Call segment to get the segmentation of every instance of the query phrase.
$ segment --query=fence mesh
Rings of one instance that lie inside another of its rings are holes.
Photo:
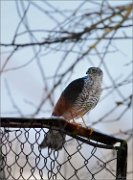
[[[126,179],[125,175],[123,176],[117,171],[125,171],[125,169],[120,170],[123,162],[121,160],[121,165],[118,160],[123,157],[118,157],[118,149],[114,146],[104,146],[99,142],[95,142],[90,139],[85,138],[78,140],[78,136],[74,138],[71,137],[71,135],[66,137],[66,141],[63,147],[60,151],[51,150],[50,148],[42,149],[39,148],[39,145],[43,138],[46,134],[48,130],[47,128],[1,128],[0,135],[1,133],[1,179],[17,180],[20,179],[27,180],[50,179],[59,179],[72,180],[76,179],[80,180],[85,179],[95,180],[102,179],[106,179],[110,180],[117,179]]]

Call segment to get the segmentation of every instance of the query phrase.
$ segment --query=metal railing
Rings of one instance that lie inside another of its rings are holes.
[[[0,180],[13,179],[11,180],[21,179],[25,180],[32,179],[38,180],[39,179],[66,179],[72,179],[70,180],[76,179],[80,180],[87,179],[91,180],[106,179],[126,179],[127,163],[127,145],[126,141],[95,131],[95,129],[91,135],[91,129],[82,127],[59,118],[55,119],[46,119],[12,118],[1,118],[1,123],[0,136],[1,140],[0,161]],[[55,151],[48,148],[42,151],[39,147],[40,141],[42,141],[43,137],[47,132],[48,129],[55,129],[67,135],[66,142],[63,147],[61,151]]]

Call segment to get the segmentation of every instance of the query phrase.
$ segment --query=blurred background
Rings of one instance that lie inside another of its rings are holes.
[[[133,21],[132,23],[133,7],[132,1],[128,0],[110,1],[101,0],[77,1],[39,1],[22,1],[1,1],[1,67],[0,71],[1,75],[1,117],[50,117],[54,106],[64,88],[73,80],[85,76],[86,71],[89,67],[94,66],[100,67],[103,71],[104,75],[103,82],[103,92],[99,103],[96,108],[84,116],[85,121],[87,125],[103,133],[119,137],[128,141],[128,179],[133,179],[132,152],[133,154],[132,145],[132,112],[131,108],[132,96],[132,34]],[[19,143],[25,139],[23,132],[19,137],[19,142],[14,140],[13,146],[15,153],[19,154],[20,148]],[[67,164],[64,167],[67,179],[71,176],[71,166]],[[30,129],[29,134],[30,142],[35,142],[35,135],[36,131]],[[38,152],[36,143],[34,154],[30,154],[29,158],[32,164]],[[65,146],[72,152],[76,146],[74,140]],[[10,152],[8,156],[8,164],[10,165],[14,160],[14,153]],[[13,166],[12,171],[14,177],[19,177],[18,172],[14,170],[21,167],[17,165]],[[86,154],[92,151],[87,149],[86,145],[82,145],[83,153]],[[60,161],[66,157],[63,150],[59,154]],[[20,156],[21,160],[20,166],[25,163],[23,152]],[[104,157],[108,154],[103,151],[98,153],[99,157]],[[41,152],[45,158],[48,153],[47,148]],[[25,143],[25,154],[28,154],[28,143]],[[23,174],[24,177],[29,177],[30,172],[26,171]],[[76,158],[79,158],[79,164],[82,163],[78,155],[72,162],[75,165]],[[38,141],[40,143],[43,137],[43,131]],[[39,166],[43,166],[44,161],[40,160]],[[12,140],[16,137],[10,133],[10,137]],[[83,171],[83,178],[88,176]],[[34,176],[39,178],[39,173]],[[92,163],[91,167],[97,165]],[[78,122],[83,122],[79,118]],[[47,177],[46,172],[43,177]],[[27,169],[31,168],[28,164]]]

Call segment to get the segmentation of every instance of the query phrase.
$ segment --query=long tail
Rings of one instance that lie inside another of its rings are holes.
[[[43,141],[42,142],[39,146],[40,148],[44,148],[48,147],[55,150],[59,150],[62,149],[63,146],[65,142],[65,137],[66,135],[58,131],[54,130],[49,130],[45,136]]]

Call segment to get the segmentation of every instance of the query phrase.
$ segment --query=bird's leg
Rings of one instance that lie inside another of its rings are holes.
[[[81,118],[83,122],[83,124],[84,124],[87,129],[88,127],[85,122],[83,116],[81,116]],[[92,134],[94,130],[92,128],[88,128],[90,129],[90,136]]]
[[[76,122],[74,118],[72,119],[73,123],[77,123]]]
[[[73,117],[70,121],[72,123],[76,123]]]
[[[75,124],[80,127],[83,125],[81,123],[77,123],[73,117],[70,121],[71,123]]]
[[[74,115],[72,113],[71,111],[71,115],[72,119],[69,121],[73,123],[81,126],[81,124],[76,122],[74,118]]]
[[[76,124],[80,127],[83,125],[81,123],[77,123],[74,118],[72,113],[71,112],[72,119],[70,121],[71,123]]]
[[[87,128],[87,126],[84,120],[83,116],[81,116],[82,121],[85,127]]]

